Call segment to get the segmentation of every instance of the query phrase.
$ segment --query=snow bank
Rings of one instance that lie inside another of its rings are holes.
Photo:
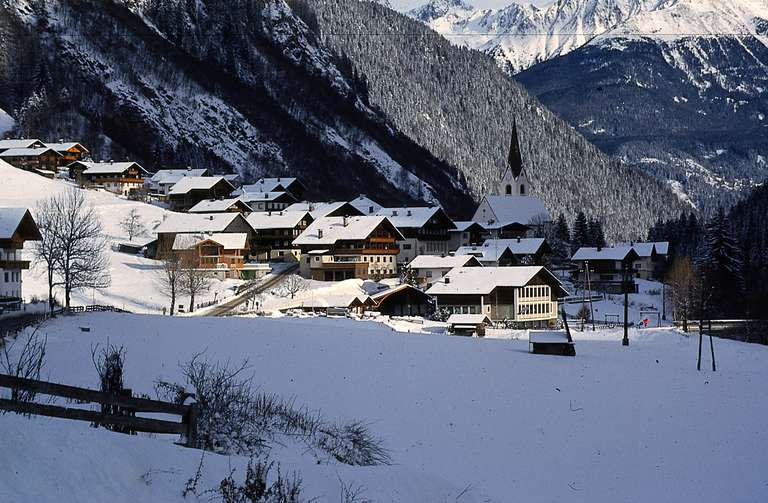
[[[491,340],[395,333],[382,324],[329,319],[207,318],[173,318],[103,313],[55,320],[47,329],[50,379],[93,387],[96,378],[89,361],[92,343],[124,345],[127,350],[126,383],[137,392],[151,393],[154,378],[179,379],[178,363],[205,349],[210,360],[249,360],[257,385],[323,412],[330,420],[358,418],[368,422],[390,450],[395,467],[354,468],[308,460],[303,452],[278,452],[279,460],[301,470],[306,482],[306,496],[338,502],[338,477],[367,487],[365,496],[376,501],[420,502],[455,501],[460,490],[471,487],[458,502],[644,501],[763,502],[768,496],[763,460],[768,434],[763,424],[768,408],[766,381],[768,348],[717,339],[718,373],[695,371],[697,340],[668,329],[632,331],[630,348],[620,346],[620,330],[576,333],[576,358],[529,355],[527,340]],[[77,426],[62,426],[59,421],[0,416],[0,465],[15,467],[2,474],[1,501],[28,501],[31,494],[43,501],[102,500],[104,487],[117,492],[115,501],[174,501],[199,460],[195,452],[171,446],[167,439],[130,438]],[[211,485],[226,472],[228,462],[212,455],[205,481]],[[143,483],[141,475],[151,469],[158,470],[151,485]],[[232,459],[233,467],[242,467],[243,459]],[[91,333],[79,332],[80,325],[90,326]],[[100,444],[110,457],[95,451]]]

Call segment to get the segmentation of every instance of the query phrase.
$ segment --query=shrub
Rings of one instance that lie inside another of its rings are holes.
[[[40,336],[38,332],[41,324],[37,324],[31,334],[26,338],[21,346],[17,348],[20,339],[4,339],[0,336],[0,372],[14,377],[38,380],[45,365],[47,346],[47,337]],[[19,402],[32,402],[36,396],[35,392],[17,389],[11,389],[11,400]]]

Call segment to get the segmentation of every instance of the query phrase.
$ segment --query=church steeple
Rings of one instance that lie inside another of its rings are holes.
[[[523,165],[519,142],[518,132],[515,119],[513,127],[507,163],[512,174],[513,178],[517,179],[523,171]]]

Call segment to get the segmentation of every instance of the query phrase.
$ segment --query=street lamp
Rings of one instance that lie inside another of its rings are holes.
[[[622,342],[622,346],[629,346],[628,331],[628,294],[629,272],[629,261],[625,260],[623,266],[623,275],[622,288],[624,292],[624,329]]]

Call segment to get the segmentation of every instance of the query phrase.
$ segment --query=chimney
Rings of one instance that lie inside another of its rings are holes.
[[[374,212],[374,208],[373,206],[369,206],[369,214],[373,214]]]
[[[393,210],[392,212],[392,216],[398,216],[398,212],[397,210]]]
[[[60,144],[64,143],[64,139],[62,138],[60,138],[59,141]]]
[[[446,276],[445,278],[444,276],[444,283],[446,284],[450,284],[450,277]]]
[[[599,253],[602,249],[602,246],[598,244],[596,248]]]
[[[191,169],[191,166],[187,166],[187,171],[191,171],[192,167]]]
[[[343,216],[343,220],[342,220],[344,228],[345,227],[347,227],[348,223],[348,218],[345,214],[345,216]]]
[[[213,215],[209,215],[209,220],[212,221],[214,220],[214,216]]]
[[[409,210],[407,210],[407,216],[412,216],[412,212],[409,208]]]
[[[114,162],[114,160],[110,159],[109,164],[113,164]]]
[[[268,211],[268,216],[271,216],[272,214],[272,212],[270,211]]]
[[[518,235],[517,240],[518,243],[522,242],[521,241],[521,239]]]
[[[323,231],[322,229],[318,229],[318,239],[321,239],[323,236]]]
[[[279,177],[277,177],[277,182],[280,182],[281,180],[281,178]]]

